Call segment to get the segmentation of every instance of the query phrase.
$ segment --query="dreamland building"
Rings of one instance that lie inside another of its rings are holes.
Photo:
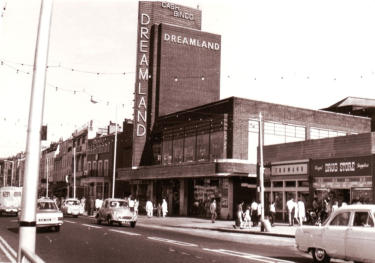
[[[134,120],[124,122],[117,149],[116,182],[115,197],[135,196],[139,199],[142,208],[147,200],[152,200],[155,205],[165,198],[168,203],[169,215],[196,216],[208,217],[210,203],[213,198],[217,200],[219,216],[224,219],[233,218],[237,204],[243,201],[248,204],[253,200],[259,200],[258,165],[259,112],[263,117],[264,159],[266,164],[265,177],[265,201],[276,200],[278,219],[285,219],[285,203],[290,196],[303,198],[309,206],[314,197],[322,198],[327,195],[348,202],[354,198],[362,198],[369,201],[374,200],[374,167],[375,141],[373,135],[375,102],[371,100],[348,98],[324,110],[311,110],[233,97],[220,100],[220,70],[221,36],[201,31],[201,10],[163,2],[139,2],[137,55],[135,91]],[[72,149],[76,148],[78,197],[111,197],[112,182],[114,137],[113,133],[88,138],[90,127],[74,133],[71,139],[56,156],[55,168],[65,165],[65,171],[59,174],[57,181],[63,181],[68,173],[68,187],[72,185]]]
[[[138,197],[142,204],[147,200],[152,200],[154,204],[160,203],[163,198],[167,198],[170,215],[209,216],[209,204],[214,197],[217,201],[220,218],[232,218],[237,204],[243,201],[248,204],[253,200],[258,200],[258,163],[259,113],[263,114],[264,145],[283,144],[272,150],[265,147],[266,173],[266,201],[277,199],[280,219],[285,211],[286,200],[292,195],[305,198],[306,203],[310,202],[310,195],[320,194],[313,189],[328,191],[337,186],[333,184],[323,184],[327,179],[312,179],[312,166],[316,159],[350,157],[361,155],[372,156],[372,150],[354,152],[334,151],[340,147],[345,148],[346,139],[350,137],[354,141],[365,133],[369,136],[366,143],[375,143],[371,138],[371,118],[338,113],[341,108],[336,106],[325,111],[310,110],[234,97],[220,100],[220,66],[221,36],[201,31],[201,14],[200,10],[163,2],[139,2],[137,59],[132,147],[132,167],[119,168],[117,172],[117,181],[125,195],[131,194]],[[373,168],[365,178],[366,184],[351,184],[342,178],[349,189],[357,186],[358,190],[350,191],[348,199],[353,195],[366,192],[369,197],[373,198]],[[330,138],[324,140],[335,141],[335,146],[330,148],[313,147],[315,152],[307,151],[302,154],[300,148],[305,149],[303,142],[319,145],[319,138],[336,137],[342,139]],[[289,155],[281,149],[282,145],[290,145],[295,151],[288,149]],[[364,109],[371,109],[371,101],[366,101],[367,105]],[[371,116],[371,111],[365,114],[362,110],[359,115]],[[372,166],[373,158],[369,156],[369,166]],[[287,171],[294,168],[293,172],[281,172],[285,167]],[[366,188],[365,192],[358,192],[360,187]],[[288,144],[293,142],[301,144]]]

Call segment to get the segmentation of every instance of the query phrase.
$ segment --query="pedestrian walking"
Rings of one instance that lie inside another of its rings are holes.
[[[158,203],[157,208],[157,216],[160,217],[162,216],[162,208],[160,203]]]
[[[235,225],[233,225],[234,228],[238,228],[242,229],[243,227],[243,212],[242,205],[243,207],[243,202],[242,202],[238,204],[237,209],[235,221]]]
[[[167,217],[166,216],[168,212],[168,207],[167,203],[165,199],[163,199],[162,204],[162,213],[163,217]]]
[[[299,225],[302,226],[304,221],[306,220],[306,214],[305,205],[303,201],[302,202],[302,198],[299,198],[299,200],[297,204],[298,214]]]
[[[274,224],[276,214],[276,210],[275,203],[273,200],[270,204],[270,222],[272,227]]]
[[[293,196],[291,199],[287,201],[288,217],[289,222],[289,226],[293,226],[294,224],[294,222],[293,217],[294,217],[293,213],[295,208],[294,200]]]
[[[210,205],[211,220],[213,224],[214,222],[215,224],[215,220],[217,216],[216,207],[216,201],[214,198]]]
[[[258,218],[258,204],[254,199],[251,205],[251,220],[253,224],[253,226],[258,226],[259,223]]]
[[[250,210],[251,210],[250,206],[247,206],[247,207],[244,213],[244,220],[243,227],[246,228],[250,228],[251,226],[251,221]]]
[[[298,206],[297,202],[294,202],[294,220],[298,223],[296,224],[300,225],[299,216],[298,210]],[[293,223],[294,225],[294,222]]]
[[[149,199],[146,203],[146,207],[145,207],[147,215],[147,217],[151,218],[153,215],[153,205],[151,201]]]

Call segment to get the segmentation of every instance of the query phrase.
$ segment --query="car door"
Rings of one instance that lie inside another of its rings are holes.
[[[322,232],[322,243],[323,247],[326,251],[329,256],[337,258],[345,258],[345,246],[346,230],[348,229],[350,216],[351,215],[350,211],[343,211],[336,214],[328,223],[324,228]]]
[[[369,211],[357,211],[354,213],[354,217],[352,226],[348,228],[347,234],[346,255],[348,259],[364,262],[375,262],[375,255],[374,251],[375,247],[375,232],[374,219]]]

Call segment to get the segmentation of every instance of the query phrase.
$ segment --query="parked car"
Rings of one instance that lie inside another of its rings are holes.
[[[44,197],[37,200],[36,220],[36,224],[37,228],[51,228],[58,232],[60,231],[60,228],[63,223],[63,214],[58,208],[56,204],[53,200],[49,198]]]
[[[74,217],[78,217],[78,215],[83,214],[83,208],[79,200],[74,198],[69,198],[65,200],[61,206],[61,212],[65,215],[70,215]]]
[[[375,262],[375,255],[374,251],[375,245],[375,205],[351,205],[337,209],[321,226],[304,226],[297,228],[295,236],[296,244],[297,248],[302,251],[307,253],[311,252],[313,257],[314,262],[330,262],[330,258],[334,258],[346,260],[350,260],[356,262]]]
[[[130,224],[131,227],[135,227],[137,219],[137,215],[134,211],[134,207],[129,207],[129,204],[127,200],[114,198],[109,198],[103,201],[102,207],[101,207],[96,215],[96,220],[99,225],[101,222],[106,221],[111,226],[114,222],[120,225],[125,224]]]
[[[6,187],[1,187],[0,190],[0,216],[3,215],[17,215],[21,208],[22,187],[16,187],[8,186]]]

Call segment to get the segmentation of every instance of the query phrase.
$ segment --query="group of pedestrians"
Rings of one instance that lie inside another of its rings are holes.
[[[296,203],[294,197],[293,197],[288,200],[286,206],[287,204],[288,214],[289,226],[293,226],[295,221],[297,222],[297,224],[301,226],[306,220],[306,214],[305,205],[301,197]]]
[[[153,217],[153,212],[155,208],[157,211],[157,216],[160,217],[166,217],[166,216],[168,212],[168,205],[165,199],[163,199],[161,205],[159,202],[156,208],[154,206],[151,200],[147,200],[145,208],[147,216],[148,217],[150,218]]]
[[[232,227],[241,229],[243,228],[247,228],[259,226],[260,221],[262,213],[263,207],[261,203],[257,203],[254,199],[252,203],[244,208],[244,202],[239,203],[237,207],[235,219],[235,225]],[[270,202],[269,209],[270,213],[266,215],[270,218],[272,226],[275,214],[275,206],[273,201],[271,204]]]

